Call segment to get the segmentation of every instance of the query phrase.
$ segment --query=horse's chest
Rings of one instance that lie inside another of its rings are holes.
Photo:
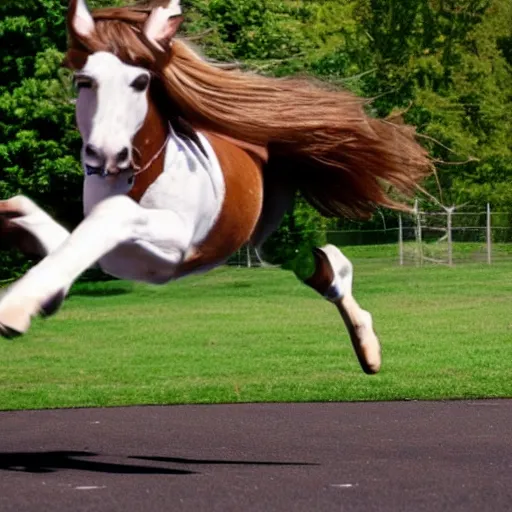
[[[141,218],[147,219],[152,227],[149,232],[157,234],[149,239],[140,240],[136,238],[115,248],[100,260],[100,265],[104,271],[117,277],[159,283],[167,281],[177,275],[176,263],[182,258],[182,249],[177,250],[173,245],[177,228],[170,222],[162,220],[173,218],[179,221],[180,241],[185,236],[185,256],[193,254],[196,247],[206,239],[217,219],[223,203],[225,190],[222,172],[213,152],[208,159],[180,141],[171,140],[167,151],[165,168],[145,190],[138,202],[141,210]],[[102,178],[94,175],[85,177],[84,190],[84,212],[87,216],[97,204],[115,195],[129,195],[132,184],[121,175],[112,178]],[[166,212],[173,215],[161,215]]]
[[[204,137],[200,136],[208,157],[191,141],[185,141],[178,138],[171,139],[167,152],[164,171],[150,184],[140,199],[140,206],[147,209],[163,209],[172,210],[188,223],[193,234],[191,245],[196,245],[206,238],[221,210],[225,194],[225,186],[224,177],[215,153]]]

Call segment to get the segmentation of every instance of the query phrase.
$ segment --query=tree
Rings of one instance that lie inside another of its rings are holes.
[[[28,195],[68,227],[76,225],[82,217],[81,199],[82,173],[79,162],[80,139],[74,124],[73,94],[69,72],[60,67],[66,46],[65,20],[68,2],[57,0],[13,0],[0,4],[0,198],[7,198],[20,193]],[[12,254],[6,255],[2,253],[0,261],[0,280],[22,270],[25,259]]]
[[[373,99],[367,108],[378,117],[400,112],[406,122],[416,125],[436,160],[448,163],[438,165],[439,191],[435,178],[427,182],[428,190],[446,203],[472,202],[476,205],[491,201],[496,208],[512,210],[512,119],[510,115],[512,104],[512,3],[508,0],[182,0],[186,14],[185,30],[210,58],[237,62],[249,69],[272,75],[309,74]],[[78,161],[80,142],[75,126],[69,73],[59,67],[66,45],[65,22],[67,0],[10,0],[0,4],[0,197],[5,198],[18,193],[26,193],[71,228],[81,219],[81,192],[82,172]],[[298,201],[295,213],[286,217],[282,228],[269,242],[265,249],[279,261],[294,260],[297,248],[321,242],[331,222],[324,219],[303,201]],[[14,255],[0,254],[0,279],[12,275],[16,267]],[[90,6],[112,5],[123,0],[98,0]],[[394,221],[393,212],[380,212],[391,226]],[[346,221],[338,221],[338,227],[347,226]]]

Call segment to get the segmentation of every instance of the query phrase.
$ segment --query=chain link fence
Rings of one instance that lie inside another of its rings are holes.
[[[327,242],[342,248],[350,258],[356,261],[362,260],[400,265],[455,265],[467,263],[491,264],[506,260],[512,260],[512,213],[495,211],[488,205],[486,209],[480,211],[464,207],[440,207],[436,209],[419,209],[417,202],[412,214],[398,214],[387,227],[383,217],[382,228],[364,229],[364,223],[354,225],[356,229],[351,229],[349,223],[347,229],[333,230],[326,233]],[[230,259],[230,264],[242,267],[253,267],[266,266],[264,255],[247,246]]]

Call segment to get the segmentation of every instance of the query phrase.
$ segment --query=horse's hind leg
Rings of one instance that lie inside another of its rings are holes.
[[[0,200],[0,248],[15,247],[24,253],[33,256],[43,257],[52,252],[62,244],[70,234],[43,210],[27,197],[19,195],[6,200]]]
[[[303,281],[336,306],[344,321],[350,336],[356,354],[363,371],[368,374],[373,374],[379,371],[381,364],[381,352],[379,340],[374,332],[370,313],[362,309],[355,300],[352,294],[353,268],[351,263],[338,248],[332,245],[327,245],[321,248],[315,248],[313,252],[315,261],[315,269],[313,274]]]

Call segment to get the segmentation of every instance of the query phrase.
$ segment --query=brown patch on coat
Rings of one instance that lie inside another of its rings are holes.
[[[261,163],[258,158],[222,137],[208,132],[204,133],[216,154],[221,167],[225,183],[225,196],[219,217],[205,240],[196,248],[195,252],[180,265],[177,271],[177,275],[184,275],[201,268],[214,265],[226,260],[250,239],[261,213],[263,200],[263,183]]]
[[[148,106],[148,111],[143,125],[133,140],[134,156],[137,164],[143,171],[134,177],[134,184],[131,190],[128,194],[134,201],[139,202],[141,198],[148,188],[160,175],[163,171],[166,152],[164,148],[155,160],[151,163],[147,169],[143,169],[158,153],[164,145],[169,133],[170,127],[167,121],[159,112],[155,103],[149,97]]]

